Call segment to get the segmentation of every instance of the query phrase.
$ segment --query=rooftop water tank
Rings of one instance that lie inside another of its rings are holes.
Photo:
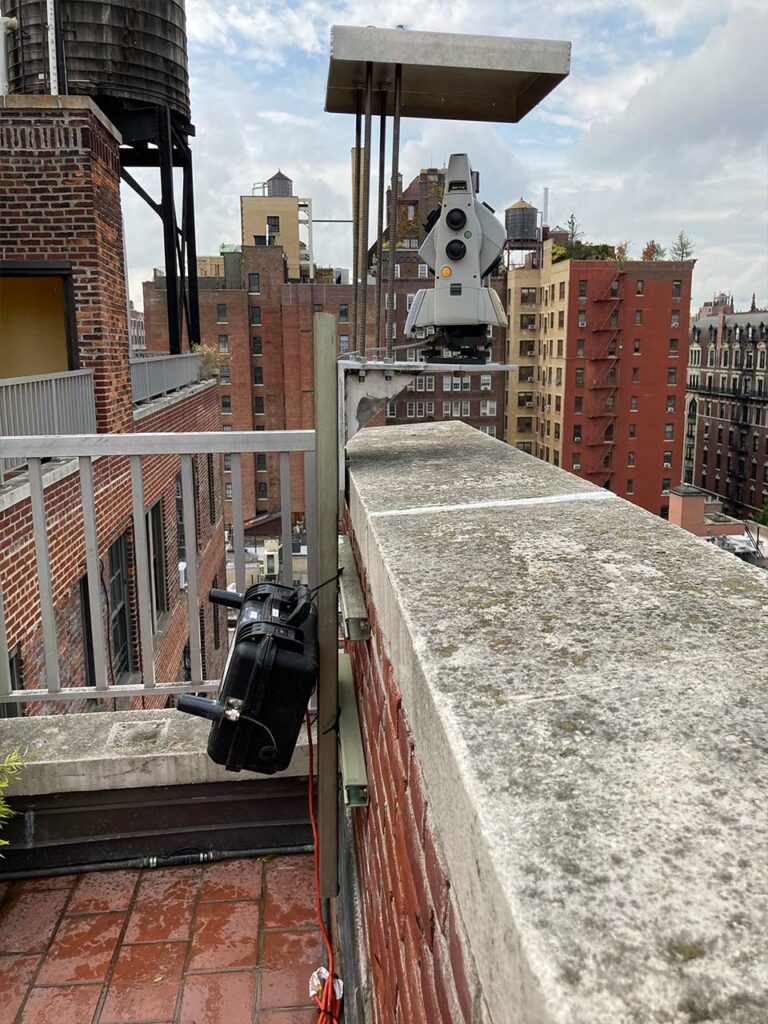
[[[521,198],[505,210],[505,219],[506,237],[509,242],[516,243],[538,241],[538,212],[536,208]]]
[[[184,0],[57,0],[59,50],[59,92],[90,96],[107,112],[136,104],[164,107],[188,120],[190,113]],[[46,4],[37,0],[10,0],[5,5],[4,15],[18,18],[19,29],[8,34],[10,92],[29,94],[50,92],[47,43]]]
[[[279,170],[279,171],[266,181],[266,187],[267,195],[271,197],[285,197],[292,196],[293,181]]]

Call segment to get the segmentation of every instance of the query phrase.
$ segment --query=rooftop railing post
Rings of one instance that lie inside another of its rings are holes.
[[[337,742],[338,702],[338,606],[337,587],[333,581],[338,571],[338,459],[336,336],[335,318],[329,314],[318,313],[314,318],[314,339],[316,482],[317,590],[319,656],[317,736],[318,748],[318,816],[320,895],[324,898],[336,897],[338,890],[338,746]]]

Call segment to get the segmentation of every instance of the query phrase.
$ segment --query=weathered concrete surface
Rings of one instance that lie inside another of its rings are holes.
[[[27,767],[8,789],[9,796],[15,796],[216,782],[251,781],[258,776],[248,772],[232,773],[213,763],[206,754],[209,723],[174,710],[135,711],[73,714],[0,720],[0,752],[16,748],[30,750]],[[302,730],[292,762],[282,776],[304,776],[308,774],[306,736]]]
[[[351,444],[351,517],[427,784],[429,802],[495,1024],[691,1024],[696,1021],[767,1024],[768,1013],[768,575],[615,497],[418,514],[416,506],[605,492],[457,423],[364,430]]]

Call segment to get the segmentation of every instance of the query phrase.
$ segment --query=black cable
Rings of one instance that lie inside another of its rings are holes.
[[[324,587],[334,582],[340,578],[343,573],[343,567],[338,570],[336,574],[323,582],[310,589],[309,593],[312,599],[317,592]]]

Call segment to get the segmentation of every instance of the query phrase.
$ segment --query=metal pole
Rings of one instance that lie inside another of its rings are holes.
[[[385,193],[384,184],[386,144],[386,117],[387,91],[383,86],[380,90],[380,103],[379,160],[377,210],[376,262],[375,311],[374,359],[381,359],[381,308],[383,284],[383,241],[384,197]]]
[[[331,582],[338,572],[338,511],[337,477],[338,471],[336,329],[335,317],[320,313],[314,316],[314,385],[315,405],[317,582],[321,586],[317,593],[319,656],[317,739],[318,745],[318,820],[320,895],[325,898],[336,897],[338,890],[338,641],[337,632],[338,610],[338,586]]]
[[[184,217],[182,228],[186,241],[188,304],[189,317],[187,325],[190,350],[201,343],[197,263],[192,156],[191,152],[187,147],[186,159],[183,169],[183,187],[185,196]]]
[[[166,274],[166,299],[168,320],[169,352],[173,354],[181,354],[181,324],[178,285],[178,265],[176,243],[177,229],[174,198],[172,137],[169,108],[158,109],[157,116],[159,161],[161,182],[161,209],[160,213],[163,227]]]
[[[352,330],[352,352],[357,352],[357,313],[359,257],[359,230],[360,222],[359,199],[360,192],[359,185],[361,135],[362,117],[362,90],[358,89],[356,101],[355,140],[352,162],[352,199],[353,221],[353,256],[351,318]]]
[[[46,16],[47,22],[46,26],[49,81],[49,90],[51,95],[55,96],[59,95],[56,16],[55,0],[46,0]]]
[[[394,305],[396,245],[398,224],[398,186],[400,117],[402,66],[398,64],[395,68],[393,115],[391,196],[390,209],[389,240],[388,293],[388,308],[386,320],[387,328],[387,357],[393,359],[396,321]]]
[[[372,62],[366,62],[365,98],[364,146],[361,197],[360,203],[361,209],[359,229],[360,239],[360,253],[358,264],[361,278],[360,317],[359,346],[363,359],[365,359],[367,343],[367,309],[368,253],[370,193],[370,161],[372,117],[373,69]]]

